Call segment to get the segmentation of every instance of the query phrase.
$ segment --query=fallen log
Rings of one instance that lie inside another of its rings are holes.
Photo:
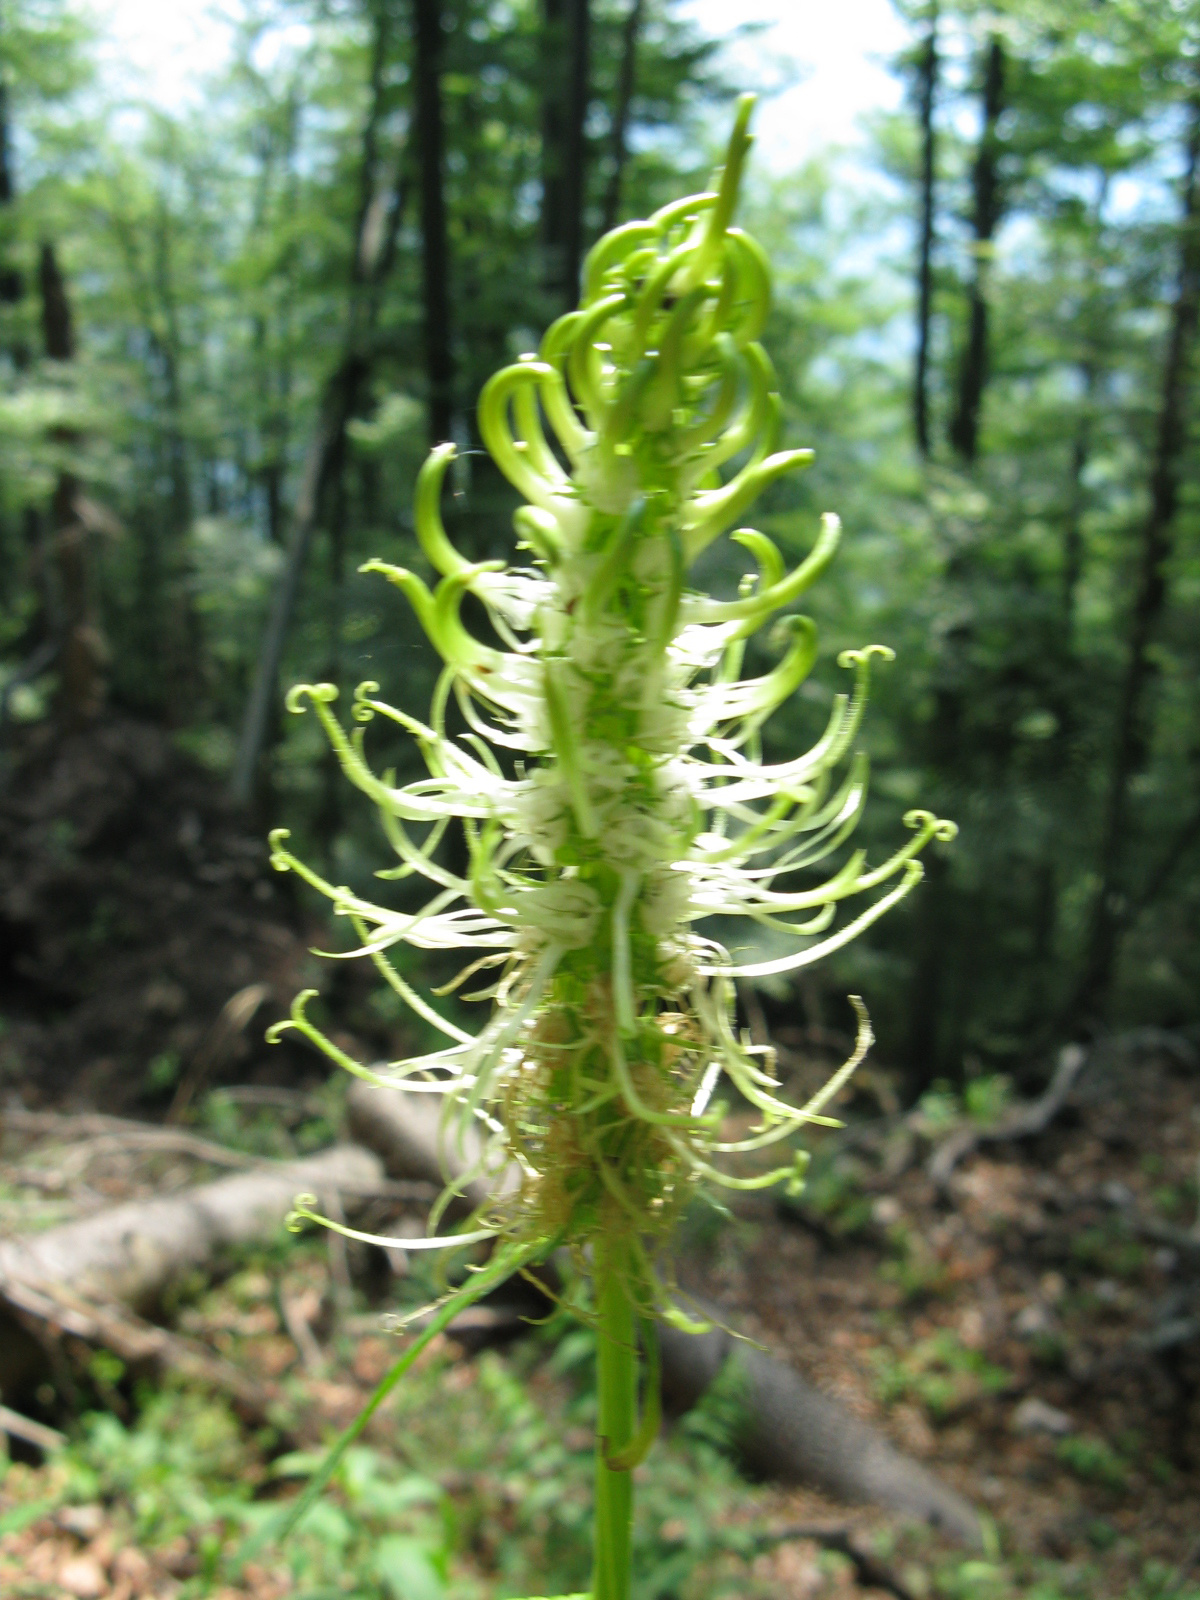
[[[364,1148],[340,1144],[304,1160],[264,1166],[165,1196],[122,1204],[39,1233],[0,1241],[0,1279],[37,1286],[62,1285],[89,1302],[122,1304],[141,1311],[153,1306],[172,1283],[196,1270],[208,1270],[217,1253],[268,1239],[277,1231],[299,1192],[350,1196],[377,1194],[387,1187],[379,1160]]]
[[[677,1413],[688,1409],[700,1399],[730,1359],[737,1363],[744,1423],[737,1443],[748,1469],[767,1478],[818,1487],[840,1498],[877,1504],[923,1523],[968,1546],[982,1546],[979,1516],[965,1499],[942,1484],[922,1466],[898,1452],[884,1437],[815,1389],[784,1362],[719,1328],[702,1335],[688,1335],[666,1326],[661,1329],[664,1399]],[[427,1100],[355,1082],[346,1097],[348,1118],[355,1135],[379,1154],[392,1177],[444,1178],[454,1159],[451,1147],[439,1148],[437,1108]],[[468,1192],[468,1199],[478,1201],[483,1195]]]
[[[740,1419],[734,1440],[745,1467],[757,1476],[780,1482],[816,1487],[840,1500],[875,1504],[922,1523],[969,1547],[981,1547],[980,1521],[971,1505],[917,1462],[899,1452],[885,1437],[809,1384],[786,1362],[720,1328],[695,1336],[664,1325],[660,1330],[664,1399],[667,1410],[682,1413],[693,1406],[730,1364]],[[719,1315],[716,1307],[700,1305],[708,1314]]]
[[[376,1157],[360,1147],[342,1144],[301,1161],[261,1164],[255,1170],[196,1186],[173,1195],[122,1204],[36,1234],[0,1241],[0,1391],[6,1398],[34,1386],[48,1369],[71,1382],[62,1351],[63,1341],[109,1349],[128,1364],[178,1374],[224,1394],[247,1421],[264,1422],[278,1397],[273,1387],[247,1376],[201,1344],[154,1325],[138,1314],[155,1306],[172,1284],[193,1271],[211,1271],[215,1256],[240,1246],[265,1242],[277,1233],[299,1192],[317,1192],[335,1210],[339,1197],[369,1197],[393,1190]]]
[[[469,1130],[462,1141],[461,1158],[457,1160],[452,1141],[441,1138],[441,1097],[422,1095],[406,1095],[359,1080],[352,1081],[345,1100],[348,1130],[357,1141],[378,1156],[391,1176],[432,1182],[442,1189],[450,1175],[456,1175],[479,1158],[482,1146]],[[486,1201],[491,1190],[482,1181],[476,1180],[464,1186],[461,1202],[451,1210],[473,1210]]]

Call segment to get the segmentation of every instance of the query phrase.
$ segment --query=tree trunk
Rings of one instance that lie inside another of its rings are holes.
[[[619,217],[625,171],[628,157],[628,132],[636,75],[636,56],[644,9],[644,0],[632,0],[622,27],[621,52],[612,121],[611,168],[605,192],[602,214],[602,233],[616,227]]]
[[[1153,642],[1168,599],[1166,568],[1172,549],[1171,531],[1178,506],[1187,445],[1189,368],[1200,314],[1200,200],[1198,177],[1200,162],[1200,101],[1196,99],[1190,109],[1180,228],[1176,291],[1166,346],[1154,460],[1149,483],[1149,508],[1140,536],[1124,678],[1120,688],[1097,868],[1099,885],[1093,902],[1083,972],[1066,1011],[1066,1023],[1076,1025],[1102,1009],[1132,905],[1145,905],[1129,884],[1125,844],[1134,785],[1146,761],[1150,739],[1148,698],[1154,679]]]
[[[585,125],[589,94],[590,50],[590,0],[543,0],[543,176],[542,219],[545,285],[555,313],[572,309],[577,302],[583,247],[586,154]]]
[[[454,370],[452,348],[449,285],[449,248],[444,173],[444,124],[441,85],[443,34],[441,0],[413,0],[415,43],[415,124],[420,196],[425,346],[430,444],[448,441],[452,435]]]
[[[1061,598],[1065,645],[1070,648],[1074,637],[1077,596],[1083,568],[1083,518],[1086,502],[1084,475],[1090,455],[1093,401],[1097,382],[1097,366],[1093,357],[1081,363],[1080,371],[1083,382],[1083,405],[1071,448],[1068,482],[1068,501],[1063,533],[1063,556]]]
[[[925,855],[925,878],[916,896],[913,911],[913,975],[907,987],[909,1011],[905,1053],[907,1094],[913,1099],[939,1077],[952,1058],[947,1045],[955,1030],[945,1023],[947,953],[954,937],[949,858],[936,846]],[[950,680],[935,687],[933,715],[924,729],[923,765],[936,782],[954,771],[963,738],[963,696],[954,659],[948,663]],[[952,566],[947,576],[952,579],[960,575]]]
[[[1001,212],[999,161],[1001,150],[997,129],[1004,103],[1005,55],[1002,39],[993,34],[988,44],[984,66],[981,110],[982,122],[973,175],[973,271],[970,293],[967,334],[960,365],[956,405],[951,427],[951,445],[966,463],[973,463],[977,457],[980,412],[988,375],[988,297],[994,239]]]
[[[46,1356],[62,1333],[111,1350],[133,1366],[169,1371],[225,1392],[250,1419],[265,1421],[271,1389],[260,1384],[258,1396],[244,1374],[201,1344],[140,1320],[136,1312],[156,1308],[170,1289],[192,1273],[211,1273],[220,1255],[276,1240],[299,1191],[316,1193],[324,1205],[376,1195],[384,1185],[378,1160],[357,1146],[338,1145],[298,1162],[260,1164],[257,1169],[164,1195],[107,1208],[35,1234],[0,1239],[0,1384],[6,1396],[34,1386],[45,1376]]]
[[[51,506],[52,539],[57,561],[62,630],[59,657],[59,709],[68,726],[79,726],[100,711],[105,695],[105,646],[93,613],[88,568],[87,534],[75,507],[80,493],[78,481],[67,466],[59,470]],[[72,361],[75,353],[72,319],[65,285],[52,243],[40,246],[39,271],[44,349],[49,360],[65,363]],[[78,434],[61,428],[53,435],[57,444],[66,452],[79,444]]]
[[[196,505],[192,444],[189,438],[185,373],[186,354],[175,265],[175,220],[165,197],[160,194],[151,241],[151,261],[147,286],[146,328],[148,341],[160,360],[163,403],[159,409],[159,432],[166,457],[167,503],[161,567],[166,583],[158,597],[155,621],[161,641],[156,650],[166,667],[159,711],[170,719],[183,706],[194,704],[203,686],[203,640],[189,577],[188,538]]]
[[[931,0],[927,34],[918,65],[918,113],[921,142],[920,215],[918,243],[916,343],[913,395],[914,432],[919,451],[924,458],[930,454],[930,438],[928,404],[928,379],[930,328],[932,311],[932,261],[935,226],[935,189],[936,143],[933,117],[939,67],[938,46],[938,0]]]
[[[327,381],[295,504],[292,535],[282,578],[274,594],[246,709],[229,794],[234,804],[245,809],[254,799],[275,710],[283,651],[311,547],[331,485],[343,469],[347,426],[365,391],[373,359],[373,345],[384,285],[395,259],[396,245],[408,193],[405,154],[400,152],[381,230],[376,227],[376,196],[361,201],[350,269],[350,292],[343,357]],[[373,94],[363,132],[363,194],[377,167],[376,143],[385,75],[375,67],[379,52],[373,51],[372,80]],[[383,7],[375,15],[376,30],[388,29],[387,12]],[[428,0],[413,0],[418,10]]]
[[[285,641],[300,590],[302,578],[317,527],[322,501],[344,443],[346,428],[366,376],[367,364],[359,354],[347,355],[328,384],[320,418],[306,457],[304,472],[295,505],[292,537],[283,574],[274,594],[247,709],[230,789],[232,802],[246,808],[254,799],[261,761],[273,715]]]
[[[8,222],[15,197],[15,186],[12,164],[7,77],[0,70],[0,209],[0,224],[5,232],[0,237],[0,248],[6,257],[8,252]],[[13,305],[19,301],[24,290],[21,274],[0,257],[0,304]]]

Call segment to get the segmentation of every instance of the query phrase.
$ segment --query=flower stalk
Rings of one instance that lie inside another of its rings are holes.
[[[424,877],[433,892],[421,910],[401,913],[324,880],[291,853],[283,829],[272,835],[273,862],[327,895],[392,990],[446,1039],[439,1049],[374,1070],[353,1061],[309,1021],[301,995],[287,1023],[351,1073],[444,1100],[446,1135],[464,1152],[467,1132],[482,1136],[482,1153],[434,1208],[428,1244],[453,1248],[487,1236],[525,1260],[564,1244],[592,1282],[599,1383],[594,1600],[628,1600],[633,1468],[657,1430],[656,1319],[702,1328],[676,1301],[664,1253],[676,1221],[699,1186],[800,1185],[807,1156],[793,1142],[806,1124],[835,1122],[823,1110],[871,1045],[863,1006],[855,1052],[823,1092],[799,1108],[782,1098],[771,1054],[736,1028],[735,980],[793,972],[843,947],[908,894],[922,876],[921,850],[955,829],[924,810],[907,814],[910,839],[876,867],[848,843],[867,801],[867,759],[853,750],[880,645],[841,654],[838,665],[854,676],[812,749],[785,762],[762,761],[761,726],[813,670],[818,652],[816,624],[790,612],[775,626],[781,659],[761,677],[741,677],[746,641],[799,600],[832,561],[841,534],[836,516],[822,518],[810,552],[792,572],[765,533],[733,526],[764,488],[811,462],[811,450],[779,448],[780,404],[760,337],[769,310],[769,266],[759,246],[733,224],[752,100],[742,100],[717,185],[604,236],[588,258],[581,307],[552,325],[540,348],[491,378],[478,405],[482,441],[524,501],[513,522],[527,566],[467,562],[445,534],[439,500],[454,446],[434,449],[416,484],[416,534],[436,581],[382,560],[366,563],[402,590],[443,663],[427,723],[381,700],[377,683],[359,685],[345,729],[331,685],[300,685],[287,697],[290,711],[316,713],[348,778],[374,802],[399,863],[381,877]],[[459,950],[492,1013],[476,1034],[467,1033],[396,971],[389,953],[401,942],[429,951]],[[417,741],[428,775],[404,785],[371,769],[364,735],[377,716],[398,724]],[[712,598],[689,584],[695,560],[728,530],[753,563],[734,599]],[[775,959],[737,960],[706,927],[718,915],[786,935],[793,947]],[[459,1234],[435,1235],[450,1198],[476,1179],[494,1180],[493,1195]],[[758,1118],[745,1138],[722,1140],[721,1078]],[[473,636],[461,614],[468,593],[485,606],[498,646]],[[464,830],[468,866],[457,873],[438,854],[447,827]],[[727,1172],[722,1161],[780,1147],[768,1171]],[[638,1423],[639,1347],[649,1368]]]

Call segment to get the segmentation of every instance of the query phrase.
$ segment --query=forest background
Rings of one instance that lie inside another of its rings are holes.
[[[432,665],[410,619],[355,568],[370,555],[415,561],[408,507],[414,473],[431,439],[474,445],[474,402],[482,382],[572,300],[581,251],[606,227],[702,182],[733,90],[717,47],[659,3],[439,4],[247,5],[229,69],[177,114],[97,100],[93,35],[79,12],[45,0],[6,7],[0,27],[0,289],[4,720],[89,717],[104,701],[165,724],[263,820],[284,824],[352,884],[374,865],[377,846],[305,721],[280,715],[279,687],[299,676],[406,683],[405,704],[424,704]],[[758,163],[749,216],[779,268],[770,346],[782,380],[787,438],[816,446],[815,470],[772,495],[765,526],[792,559],[812,542],[817,512],[836,507],[847,525],[846,555],[818,604],[825,662],[771,736],[788,748],[820,723],[839,647],[870,640],[896,648],[869,721],[878,829],[919,797],[962,827],[919,897],[799,989],[811,1023],[841,1018],[847,989],[870,995],[883,1057],[903,1067],[911,1090],[988,1070],[1037,1077],[1050,1046],[1104,1024],[1179,1026],[1196,1020],[1200,824],[1194,410],[1189,382],[1197,312],[1198,20],[1187,5],[1035,3],[997,8],[958,4],[911,9],[912,46],[894,65],[909,89],[905,110],[875,118],[872,153],[884,184],[823,154],[783,176]],[[455,486],[456,536],[481,559],[509,549],[510,497],[484,456],[466,455]]]
[[[189,898],[245,877],[247,903],[326,944],[343,938],[289,880],[262,882],[267,827],[282,825],[332,880],[365,888],[386,855],[372,816],[353,799],[311,719],[286,716],[281,695],[293,680],[376,681],[409,711],[425,713],[437,666],[405,606],[358,565],[374,555],[422,569],[409,511],[415,474],[432,441],[460,445],[446,517],[456,544],[477,559],[511,555],[513,495],[479,448],[473,407],[483,382],[573,302],[582,255],[604,229],[705,184],[742,81],[740,62],[668,0],[243,0],[228,62],[175,108],[123,99],[99,70],[104,40],[84,11],[61,0],[4,0],[0,10],[0,1061],[4,1091],[43,1103],[73,1084],[80,1099],[185,1120],[208,1086],[260,1073],[310,1083],[317,1064],[260,1050],[261,1027],[311,973],[337,1037],[391,1053],[421,1042],[412,1018],[363,990],[350,963],[273,975],[230,964],[248,913],[204,935]],[[903,98],[872,118],[855,158],[821,150],[791,171],[770,150],[754,162],[744,223],[765,242],[778,274],[766,344],[780,377],[786,442],[816,448],[815,467],[769,492],[759,524],[795,565],[832,509],[847,529],[838,563],[811,598],[823,652],[810,680],[767,730],[775,754],[792,753],[825,725],[841,648],[879,641],[898,655],[878,676],[864,736],[874,779],[864,842],[881,853],[912,804],[958,820],[957,843],[934,848],[920,893],[815,973],[744,997],[748,1023],[820,1052],[851,1030],[847,993],[865,995],[875,1028],[880,1105],[992,1116],[1044,1088],[1065,1046],[1123,1039],[1185,1053],[1200,1027],[1200,577],[1195,350],[1200,304],[1200,9],[1190,0],[897,0],[907,43],[890,64]],[[148,729],[184,772],[157,810],[105,808],[124,782],[149,793]],[[374,762],[415,777],[413,748],[372,728]],[[165,840],[133,913],[142,837]],[[731,594],[740,574],[715,557],[705,580]],[[228,1109],[204,1102],[209,1131],[230,1132]],[[53,776],[89,760],[91,790]],[[228,861],[203,855],[235,831]]]

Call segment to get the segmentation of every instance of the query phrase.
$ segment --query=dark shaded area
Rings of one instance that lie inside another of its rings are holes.
[[[90,1103],[112,1110],[168,1105],[179,1081],[208,1045],[221,1047],[209,1066],[215,1082],[233,1072],[239,1080],[324,1076],[317,1063],[285,1045],[269,1051],[262,1041],[263,1027],[286,1010],[306,967],[303,924],[284,886],[268,866],[266,847],[223,802],[213,780],[180,754],[164,730],[128,718],[112,717],[67,734],[47,726],[24,730],[9,755],[0,807],[0,1006],[7,1024],[0,1047],[6,1084],[35,1104]],[[262,998],[234,1036],[221,1041],[221,1009],[250,985],[262,985]]]

